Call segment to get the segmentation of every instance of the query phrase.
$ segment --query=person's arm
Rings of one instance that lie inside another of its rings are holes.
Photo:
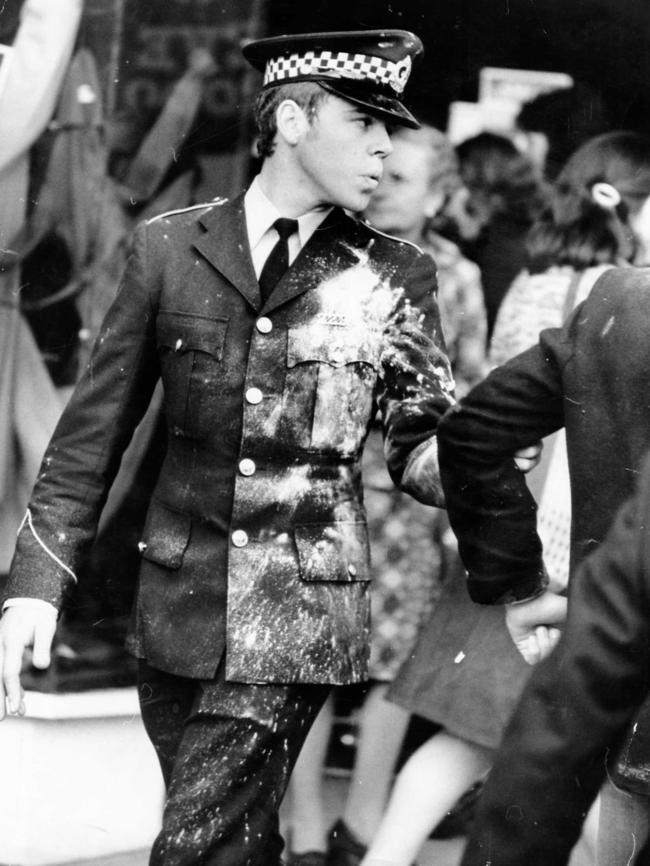
[[[60,86],[71,56],[83,7],[83,0],[25,0],[22,8],[19,29],[10,54],[8,71],[0,95],[0,171],[30,148],[45,129],[54,109]]]
[[[99,516],[126,445],[148,405],[159,374],[155,340],[155,308],[146,286],[146,227],[136,231],[136,239],[120,290],[105,320],[86,371],[65,410],[48,447],[21,531],[3,599],[37,598],[59,611],[71,586],[76,582],[76,572],[95,536]],[[0,653],[3,658],[1,702],[7,693],[12,711],[19,709],[19,665],[25,648],[33,644],[38,659],[45,660],[54,632],[52,622],[57,619],[45,606],[11,605],[0,621]]]
[[[446,351],[436,296],[435,265],[429,255],[420,255],[406,275],[403,293],[386,330],[384,350],[382,355],[381,388],[378,397],[378,403],[383,419],[387,465],[394,483],[404,491],[425,504],[445,507],[438,465],[436,430],[441,418],[455,402],[454,391],[455,385]],[[513,451],[521,471],[529,471],[539,462],[540,446],[536,441],[533,447],[526,448],[519,454]]]
[[[547,582],[542,556],[542,545],[536,531],[536,505],[522,474],[513,461],[515,452],[538,441],[561,427],[564,422],[561,368],[570,349],[562,332],[546,332],[546,340],[495,370],[458,405],[449,411],[438,427],[438,441],[441,475],[451,525],[458,538],[461,557],[469,573],[468,587],[473,600],[484,603],[510,603],[532,598],[542,593]]]
[[[384,348],[381,360],[381,388],[377,399],[383,422],[387,465],[395,485],[425,504],[442,505],[443,499],[438,470],[435,433],[440,419],[454,402],[454,384],[446,351],[435,294],[436,286],[435,265],[429,255],[420,255],[413,262],[405,277],[404,290],[384,334]]]
[[[650,462],[646,462],[638,494],[622,507],[604,543],[579,566],[571,581],[571,595],[567,623],[555,652],[534,671],[503,738],[503,743],[480,799],[477,815],[462,866],[514,866],[524,862],[529,866],[560,866],[566,862],[580,832],[582,821],[605,776],[608,753],[618,745],[647,690],[650,665],[650,541],[646,530],[650,523]]]

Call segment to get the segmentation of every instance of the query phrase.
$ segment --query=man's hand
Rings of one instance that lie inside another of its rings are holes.
[[[540,441],[533,445],[515,452],[515,463],[520,471],[527,473],[537,466],[541,459],[543,447],[543,443]]]
[[[558,626],[566,620],[567,598],[547,591],[528,602],[506,605],[506,625],[516,647],[527,663],[533,665],[548,656],[559,640],[560,632]]]
[[[55,633],[57,622],[57,615],[55,609],[49,610],[43,607],[23,606],[8,607],[0,621],[0,720],[5,719],[6,707],[11,714],[23,715],[25,711],[20,676],[23,654],[27,647],[33,647],[32,663],[35,667],[43,669],[49,667],[52,641]]]

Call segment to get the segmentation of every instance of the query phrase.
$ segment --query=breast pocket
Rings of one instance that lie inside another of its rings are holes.
[[[309,327],[288,330],[287,373],[285,392],[285,404],[301,446],[321,450],[332,450],[343,455],[353,455],[361,446],[372,412],[373,395],[377,378],[379,341],[370,334],[360,339],[354,330],[342,328],[318,328]]]
[[[197,438],[209,431],[214,420],[206,409],[206,402],[216,393],[221,375],[221,367],[228,324],[228,318],[205,317],[174,311],[160,311],[157,321],[157,345],[160,359],[168,422],[173,431]]]

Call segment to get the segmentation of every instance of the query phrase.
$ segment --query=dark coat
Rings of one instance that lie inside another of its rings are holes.
[[[650,496],[650,463],[647,459],[636,496],[623,505],[605,541],[576,570],[568,616],[560,643],[550,657],[535,669],[504,736],[500,752],[481,795],[473,829],[461,866],[563,866],[579,836],[585,814],[605,777],[608,753],[617,747],[635,710],[648,690],[650,670]],[[634,863],[650,864],[650,843]]]
[[[570,470],[572,505],[571,559],[573,568],[603,541],[619,506],[632,494],[650,441],[650,269],[623,268],[607,271],[564,327],[543,332],[537,345],[496,370],[441,421],[438,435],[442,478],[451,522],[459,538],[460,552],[469,571],[469,590],[476,602],[495,603],[528,597],[542,587],[545,580],[540,541],[536,532],[536,507],[523,477],[508,456],[565,425]],[[649,713],[643,710],[632,740],[617,764],[617,772],[632,780],[636,790],[650,787]],[[548,808],[535,801],[536,792],[546,785],[552,791],[559,765],[545,759],[532,771],[530,794],[517,805],[532,820],[549,820]],[[515,853],[513,833],[511,849],[507,844],[493,864],[529,862],[519,847]],[[581,571],[569,583],[569,609],[580,604],[585,591],[580,585]],[[550,713],[570,712],[576,701],[563,689]],[[558,748],[580,748],[580,729],[574,727]],[[564,807],[561,797],[556,800],[552,826],[539,831],[556,833]],[[585,673],[570,667],[577,661],[568,659],[561,676],[579,677]],[[563,860],[551,858],[529,861],[560,864]],[[612,707],[608,724],[617,718],[618,708]],[[556,728],[550,728],[547,741],[551,743]]]
[[[536,532],[536,505],[510,455],[565,426],[573,503],[571,550],[573,566],[602,541],[620,504],[633,493],[641,461],[650,443],[650,269],[624,268],[607,271],[596,283],[589,296],[562,328],[543,331],[538,344],[495,370],[445,417],[438,432],[441,472],[450,519],[459,539],[461,554],[469,571],[469,592],[477,602],[496,603],[532,596],[545,582],[540,542]]]
[[[139,227],[119,295],[106,319],[93,356],[47,452],[14,559],[7,595],[41,597],[59,606],[94,534],[98,516],[122,453],[148,403],[157,380],[162,377],[169,445],[147,517],[131,647],[156,667],[182,676],[211,677],[226,650],[227,677],[243,681],[352,682],[366,677],[369,600],[368,546],[358,461],[377,406],[383,416],[387,457],[394,479],[407,487],[415,480],[413,456],[428,449],[439,418],[450,404],[452,385],[434,295],[434,263],[412,245],[381,235],[336,208],[317,230],[263,307],[248,247],[242,198],[157,218]],[[420,489],[419,496],[435,500],[434,492]]]

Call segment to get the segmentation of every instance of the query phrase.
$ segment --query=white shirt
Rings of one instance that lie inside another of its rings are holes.
[[[244,206],[247,234],[255,273],[258,278],[268,256],[280,237],[272,224],[283,216],[263,192],[257,176],[247,191],[244,198]],[[321,208],[311,210],[297,218],[299,230],[289,238],[289,265],[293,262],[302,248],[333,208]],[[3,610],[13,606],[24,605],[37,606],[58,615],[57,609],[48,602],[39,599],[23,598],[10,598],[5,601]]]
[[[263,192],[257,176],[245,194],[244,201],[247,234],[256,277],[259,277],[265,262],[280,236],[272,226],[276,220],[284,216]],[[289,265],[293,262],[302,248],[332,209],[319,209],[311,210],[297,218],[299,230],[289,238]]]

